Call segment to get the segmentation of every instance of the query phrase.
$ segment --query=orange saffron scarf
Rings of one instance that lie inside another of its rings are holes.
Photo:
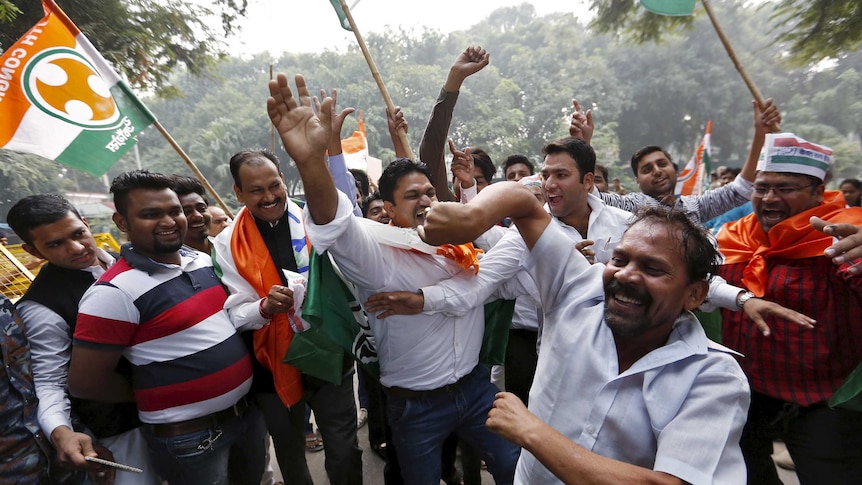
[[[829,191],[824,193],[824,203],[808,210],[787,218],[774,226],[766,233],[753,213],[727,225],[720,231],[717,237],[720,250],[725,257],[725,264],[748,263],[743,273],[743,285],[759,297],[764,296],[767,277],[767,258],[801,259],[822,256],[827,248],[833,244],[833,238],[815,229],[810,225],[809,220],[813,215],[832,223],[847,223],[857,225],[862,224],[862,208],[846,208],[842,194],[836,191]]]
[[[300,372],[294,367],[282,362],[294,335],[287,314],[275,314],[270,324],[254,332],[254,353],[259,362],[272,372],[276,391],[283,403],[289,407],[298,403],[303,394],[303,389]],[[234,227],[230,245],[230,249],[239,273],[255,290],[261,298],[265,297],[273,285],[282,285],[282,280],[252,216],[247,209],[243,208],[234,222]]]

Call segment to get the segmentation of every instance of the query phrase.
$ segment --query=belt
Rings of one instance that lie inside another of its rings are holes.
[[[464,384],[473,373],[473,371],[464,376],[454,383],[445,385],[436,389],[426,390],[413,390],[394,386],[392,387],[388,387],[382,386],[385,393],[390,396],[405,399],[413,399],[437,395],[445,393],[453,393],[463,386]]]
[[[241,416],[246,412],[249,407],[249,403],[245,396],[243,397],[232,406],[224,410],[215,412],[205,416],[175,423],[155,424],[143,424],[144,429],[154,436],[162,438],[173,437],[205,430],[216,426],[234,417]]]

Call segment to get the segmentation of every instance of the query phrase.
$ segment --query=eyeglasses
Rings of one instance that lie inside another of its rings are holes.
[[[759,197],[765,197],[771,190],[776,194],[774,195],[781,197],[790,195],[802,189],[815,186],[813,184],[809,184],[807,185],[783,185],[779,186],[761,185],[754,185],[753,190],[754,194]]]

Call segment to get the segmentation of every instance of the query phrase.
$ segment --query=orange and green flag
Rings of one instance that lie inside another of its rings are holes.
[[[46,16],[0,56],[0,148],[36,154],[95,175],[102,175],[125,153],[134,146],[136,135],[155,121],[154,117],[76,26],[52,0],[42,0]]]
[[[675,193],[679,195],[702,195],[708,186],[708,179],[706,175],[710,173],[711,157],[711,132],[712,122],[709,120],[704,135],[697,147],[694,154],[678,175]]]

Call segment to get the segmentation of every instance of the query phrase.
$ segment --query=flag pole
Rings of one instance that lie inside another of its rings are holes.
[[[390,113],[394,113],[395,107],[376,66],[356,25],[345,0],[339,0],[343,11],[356,38],[360,48],[366,60],[387,107]],[[404,128],[398,130],[398,135],[407,152],[408,158],[415,160],[415,157],[409,143],[406,131]]]
[[[206,189],[213,197],[218,204],[232,220],[234,215],[207,180],[194,163],[158,120],[154,120],[153,124],[188,166],[199,181],[203,184]]]
[[[765,101],[761,93],[748,74],[744,67],[738,59],[728,39],[718,21],[710,5],[710,0],[700,0],[720,40],[725,48],[727,53],[758,105],[763,108]],[[777,132],[779,127],[775,124],[773,127]]]

